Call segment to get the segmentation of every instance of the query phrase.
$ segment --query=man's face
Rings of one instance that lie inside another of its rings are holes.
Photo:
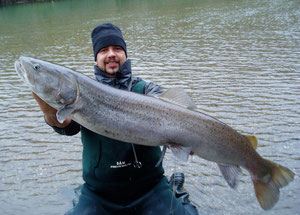
[[[126,56],[125,52],[121,47],[117,46],[109,46],[101,49],[100,50],[97,55],[96,66],[98,66],[105,74],[108,77],[114,78],[117,71],[119,71],[119,70],[121,66],[126,60]]]

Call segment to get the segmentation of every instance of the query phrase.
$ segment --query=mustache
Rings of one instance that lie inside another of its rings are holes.
[[[108,63],[114,62],[112,63],[120,63],[120,61],[115,59],[111,60],[113,59],[109,60],[107,60],[105,61],[106,65]]]

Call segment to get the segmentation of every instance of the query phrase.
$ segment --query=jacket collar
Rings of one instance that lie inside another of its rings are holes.
[[[102,83],[115,87],[119,89],[126,89],[126,90],[130,88],[132,76],[131,69],[131,62],[129,59],[124,62],[119,71],[116,72],[116,77],[114,78],[107,77],[95,64],[94,68],[95,72],[96,80]]]

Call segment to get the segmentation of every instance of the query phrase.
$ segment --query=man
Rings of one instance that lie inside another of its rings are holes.
[[[80,215],[89,214],[113,215],[118,214],[127,215],[163,215],[172,214],[176,215],[193,214],[198,214],[196,208],[189,203],[188,198],[188,194],[182,190],[184,179],[183,173],[173,174],[169,183],[164,175],[164,171],[160,160],[162,153],[159,147],[155,147],[136,145],[115,140],[95,133],[85,128],[69,118],[61,124],[56,119],[56,110],[51,107],[41,100],[37,95],[33,94],[45,115],[45,121],[58,133],[66,135],[76,135],[80,130],[83,147],[83,178],[85,183],[82,187],[78,204],[67,214],[76,214]],[[127,57],[127,48],[120,29],[112,24],[106,23],[96,27],[91,34],[92,38],[95,61],[95,70],[96,80],[100,82],[122,90],[127,90],[153,96],[159,95],[163,92],[158,85],[152,83],[148,83],[137,77],[132,76],[130,60]]]

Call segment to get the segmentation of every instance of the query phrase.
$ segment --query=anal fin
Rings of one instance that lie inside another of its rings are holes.
[[[236,165],[220,164],[218,164],[218,166],[223,176],[228,184],[231,188],[235,188],[237,186],[238,180],[239,175],[243,172],[242,171],[240,167]]]

